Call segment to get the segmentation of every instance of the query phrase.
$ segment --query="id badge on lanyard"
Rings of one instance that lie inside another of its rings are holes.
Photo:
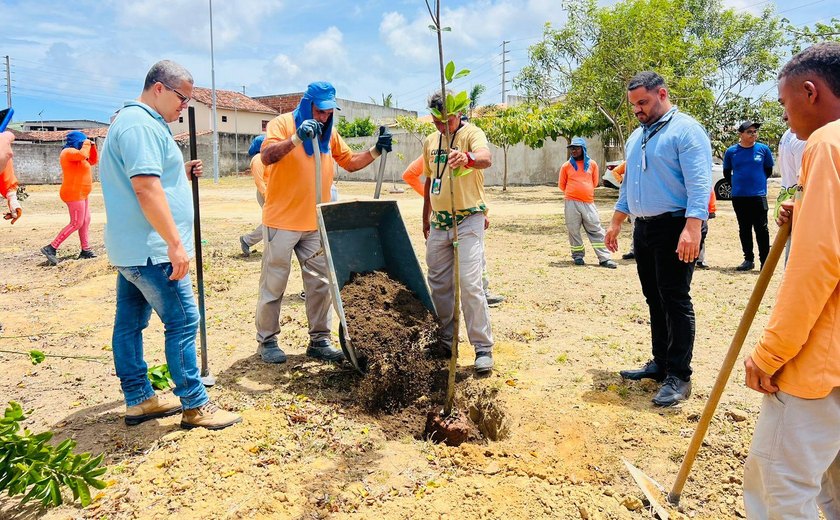
[[[430,192],[434,195],[439,195],[441,191],[441,187],[442,183],[441,178],[434,178],[432,181]]]

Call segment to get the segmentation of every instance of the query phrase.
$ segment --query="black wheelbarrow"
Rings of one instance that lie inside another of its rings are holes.
[[[339,338],[341,347],[345,355],[355,368],[361,372],[365,368],[356,355],[348,329],[340,291],[350,280],[352,273],[365,273],[375,271],[383,271],[415,293],[424,306],[436,316],[426,281],[411,243],[396,201],[390,200],[363,200],[319,204],[317,208],[318,226],[327,263],[330,289],[333,303],[340,320]]]

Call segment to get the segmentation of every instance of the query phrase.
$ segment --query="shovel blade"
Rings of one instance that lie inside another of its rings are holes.
[[[636,483],[642,491],[649,503],[654,513],[662,520],[669,520],[669,514],[656,498],[662,496],[665,491],[661,485],[626,460],[621,458]]]

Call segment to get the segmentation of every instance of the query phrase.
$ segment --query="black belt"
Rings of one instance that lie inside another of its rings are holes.
[[[674,211],[652,216],[636,216],[635,219],[645,222],[648,221],[653,221],[669,219],[674,218],[685,218],[685,211]]]

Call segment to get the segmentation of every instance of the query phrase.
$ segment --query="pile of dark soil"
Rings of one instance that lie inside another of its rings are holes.
[[[346,317],[349,335],[360,362],[366,367],[366,372],[357,388],[360,403],[372,411],[395,412],[410,405],[423,396],[428,398],[432,388],[432,382],[440,364],[427,358],[426,348],[436,340],[438,326],[435,318],[412,291],[400,282],[389,277],[385,272],[354,274],[349,282],[340,291]]]

